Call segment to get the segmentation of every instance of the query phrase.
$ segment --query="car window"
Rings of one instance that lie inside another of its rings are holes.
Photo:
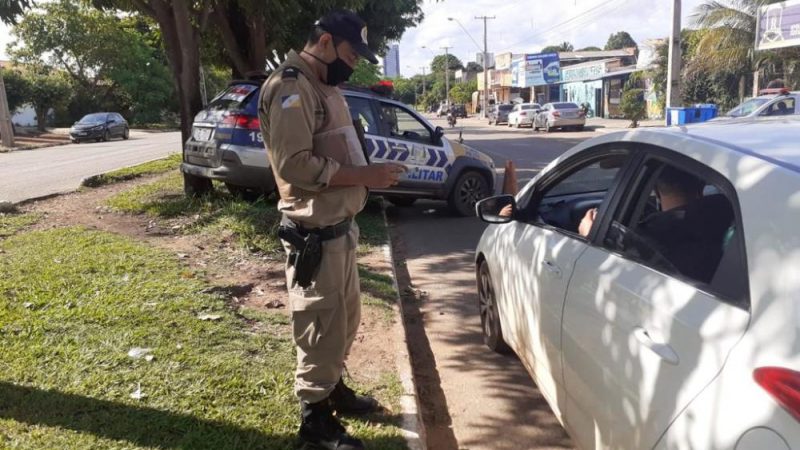
[[[720,176],[709,176],[707,171],[699,170],[696,163],[678,166],[661,159],[649,159],[634,177],[634,185],[620,205],[602,241],[603,246],[651,268],[695,285],[714,294],[725,302],[745,308],[749,307],[746,266],[742,233],[738,218],[738,207],[733,188]]]
[[[769,100],[765,98],[752,98],[747,100],[738,106],[727,113],[726,112],[726,116],[731,117],[740,117],[745,116],[753,112]]]
[[[501,105],[498,107],[499,111],[503,111],[507,112],[511,110],[514,107],[511,105]]]
[[[352,119],[360,121],[360,122],[364,128],[364,132],[368,134],[379,134],[378,123],[371,106],[370,100],[363,98],[348,96],[346,97]]]
[[[795,114],[795,99],[792,97],[787,97],[774,102],[775,103],[770,104],[760,115],[765,116],[775,116],[788,115]]]
[[[397,105],[388,103],[381,102],[380,112],[381,116],[381,120],[387,128],[391,137],[395,137],[425,142],[431,142],[431,132],[422,122],[405,109]]]
[[[542,187],[538,188],[527,214],[533,222],[546,224],[571,234],[579,235],[579,225],[587,211],[599,207],[607,201],[609,192],[621,173],[622,168],[630,157],[628,150],[609,150],[571,167],[554,181],[545,181]]]
[[[522,105],[521,109],[526,110],[531,110],[535,109],[535,106],[533,105]]]
[[[258,86],[249,84],[235,84],[227,88],[210,102],[206,108],[209,111],[224,111],[234,109],[240,109],[251,94],[258,89]]]
[[[552,105],[554,109],[578,109],[577,105],[573,103],[556,103]]]

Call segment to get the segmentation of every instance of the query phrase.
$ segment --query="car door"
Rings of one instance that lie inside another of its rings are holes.
[[[729,353],[745,331],[749,320],[744,245],[738,230],[742,230],[735,190],[722,176],[695,161],[663,149],[651,149],[612,202],[613,208],[595,228],[592,244],[577,260],[567,293],[562,322],[562,347],[565,394],[564,422],[580,448],[652,448],[674,419],[719,373]],[[668,169],[701,181],[705,186],[703,194],[677,209],[659,212],[658,187]],[[674,216],[675,223],[657,235],[647,228],[658,214]],[[695,224],[684,233],[684,226],[690,222],[676,222],[679,217]]]
[[[544,127],[544,124],[546,120],[546,116],[549,112],[551,105],[549,104],[545,104],[541,111],[536,115],[536,126],[539,127]]]
[[[125,124],[124,120],[121,115],[114,113],[116,114],[112,114],[113,117],[115,121],[115,134],[121,138],[124,134]]]
[[[512,125],[516,123],[516,117],[520,108],[520,104],[516,104],[509,113],[508,116],[508,125]]]
[[[378,104],[378,114],[381,124],[381,130],[385,145],[378,144],[378,148],[373,153],[378,160],[400,163],[406,166],[408,170],[401,178],[399,187],[413,187],[417,189],[435,189],[439,187],[446,181],[448,174],[448,165],[452,163],[452,152],[446,140],[436,135],[435,130],[429,123],[405,106],[398,103],[380,100]]]
[[[587,239],[578,233],[578,224],[587,210],[597,206],[602,211],[629,156],[626,149],[602,146],[581,153],[556,167],[538,181],[529,199],[521,201],[521,218],[510,225],[514,230],[503,234],[504,238],[512,241],[501,244],[512,249],[502,263],[503,281],[502,294],[512,309],[505,314],[512,316],[514,341],[510,343],[536,379],[537,384],[552,406],[561,403],[561,358],[560,327],[563,304],[575,261],[588,246]]]

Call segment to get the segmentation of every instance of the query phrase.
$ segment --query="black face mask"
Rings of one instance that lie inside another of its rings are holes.
[[[332,86],[336,86],[348,80],[353,73],[354,69],[347,64],[344,60],[339,57],[338,51],[335,46],[334,48],[337,57],[333,62],[327,63],[315,55],[305,51],[304,53],[308,54],[327,66],[326,84]]]

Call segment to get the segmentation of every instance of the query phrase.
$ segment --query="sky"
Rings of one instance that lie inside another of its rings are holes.
[[[476,16],[496,16],[488,22],[488,51],[495,54],[511,51],[515,53],[536,53],[543,47],[569,41],[576,49],[592,46],[603,48],[610,34],[619,31],[627,31],[638,44],[647,39],[668,37],[671,29],[672,0],[445,0],[441,1],[423,0],[424,20],[415,28],[407,30],[400,41],[400,67],[403,77],[421,73],[423,65],[429,67],[434,54],[443,54],[442,46],[454,47],[448,51],[464,62],[474,61],[483,46],[483,21],[475,19]],[[691,16],[704,0],[682,0],[682,24],[683,28],[692,26]],[[459,22],[475,40],[477,45],[460,26]],[[448,21],[449,16],[459,21]]]
[[[442,46],[453,46],[449,51],[464,62],[473,61],[483,45],[483,21],[476,20],[475,16],[489,15],[497,18],[488,21],[488,51],[497,54],[507,51],[535,53],[545,46],[568,41],[577,49],[588,46],[603,47],[611,33],[624,30],[629,32],[636,42],[669,36],[671,24],[671,0],[439,0],[422,0],[425,18],[417,27],[406,31],[400,42],[400,70],[405,77],[420,73],[422,65],[429,67],[434,54],[442,54]],[[683,0],[682,27],[691,26],[691,15],[704,0]],[[0,23],[0,59],[7,59],[6,45],[13,40],[8,26]],[[462,25],[477,42],[473,42],[457,22]],[[448,21],[449,16],[459,21]]]

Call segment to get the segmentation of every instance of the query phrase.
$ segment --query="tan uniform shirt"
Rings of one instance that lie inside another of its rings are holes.
[[[354,217],[364,206],[368,192],[364,186],[329,187],[330,180],[342,165],[362,166],[367,164],[346,102],[340,90],[322,83],[303,59],[292,50],[285,61],[267,80],[261,90],[259,102],[260,124],[268,156],[281,197],[278,207],[280,211],[293,220],[308,228],[329,226]],[[298,76],[284,76],[284,70],[290,66],[300,70]]]

